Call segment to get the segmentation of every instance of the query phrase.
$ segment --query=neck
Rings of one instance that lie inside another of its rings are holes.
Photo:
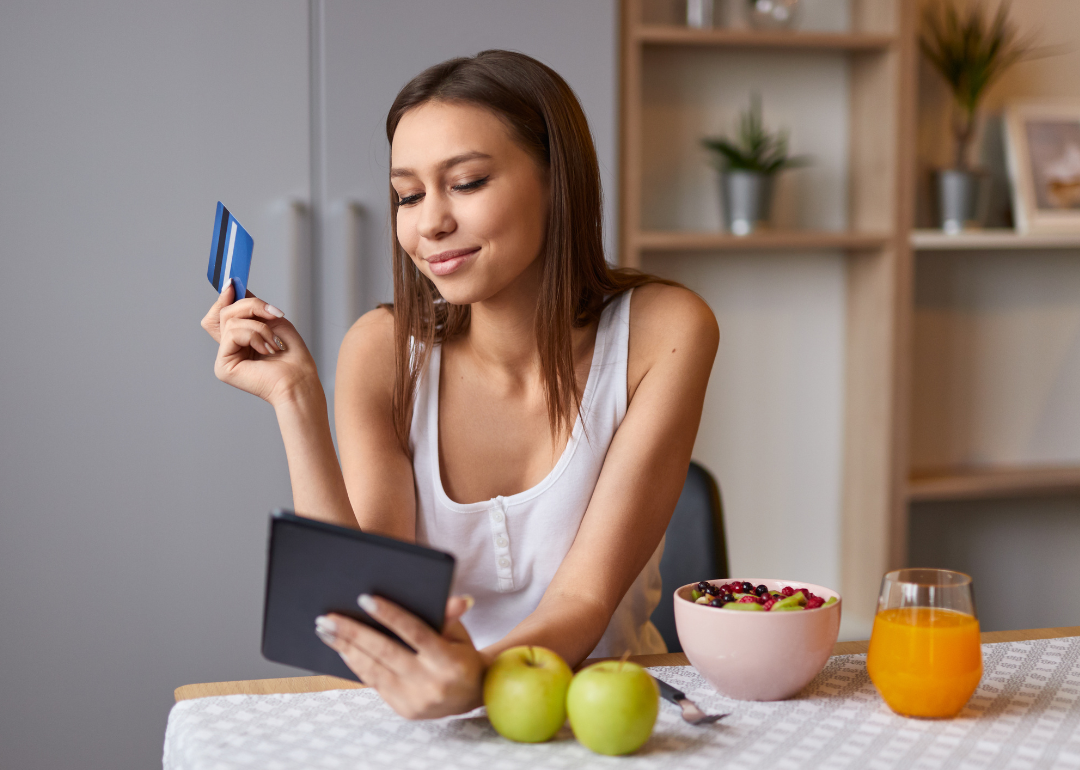
[[[538,369],[539,360],[535,328],[537,299],[539,294],[542,260],[537,259],[518,279],[494,296],[471,305],[469,330],[463,342],[471,354],[481,365],[522,377]]]

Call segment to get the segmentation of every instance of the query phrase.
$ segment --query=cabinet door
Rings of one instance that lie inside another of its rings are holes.
[[[356,3],[349,0],[325,0],[315,34],[321,45],[323,108],[315,113],[316,181],[322,173],[322,187],[313,191],[321,227],[320,334],[320,369],[325,386],[332,387],[338,348],[349,325],[361,314],[392,298],[388,196],[389,149],[385,133],[385,117],[400,87],[427,67],[456,56],[472,55],[489,48],[512,49],[536,57],[558,71],[578,94],[588,117],[599,156],[605,193],[608,253],[614,258],[616,183],[617,3],[613,0],[411,0],[407,2]]]
[[[181,4],[107,0],[88,4],[6,0],[0,6],[0,323],[4,340],[0,380],[0,699],[0,765],[23,768],[131,768],[158,765],[172,690],[190,682],[282,675],[293,670],[263,661],[259,651],[267,512],[291,501],[285,457],[270,407],[217,381],[212,372],[217,347],[198,324],[216,296],[205,277],[216,201],[223,200],[256,239],[250,287],[288,310],[284,257],[276,229],[285,203],[308,188],[308,33],[306,4],[289,0],[186,0]]]

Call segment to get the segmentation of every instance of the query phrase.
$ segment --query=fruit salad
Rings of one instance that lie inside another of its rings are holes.
[[[744,611],[797,611],[817,609],[838,602],[835,596],[827,600],[814,594],[808,588],[795,588],[788,586],[780,590],[770,590],[764,584],[755,586],[751,582],[734,580],[718,585],[703,580],[696,584],[690,594],[695,603],[722,609]]]

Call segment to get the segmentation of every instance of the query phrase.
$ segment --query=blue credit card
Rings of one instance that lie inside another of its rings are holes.
[[[235,289],[234,300],[245,298],[254,243],[251,236],[221,202],[218,201],[207,276],[213,286],[220,293],[228,281],[232,281]]]

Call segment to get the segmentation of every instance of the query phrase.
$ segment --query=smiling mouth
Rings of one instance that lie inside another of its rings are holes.
[[[463,249],[441,252],[424,259],[430,264],[436,264],[444,262],[469,255],[479,250],[480,246],[469,249]]]
[[[473,255],[479,251],[480,247],[473,248],[445,251],[424,259],[428,262],[431,273],[436,276],[446,276],[455,272],[467,263]]]

